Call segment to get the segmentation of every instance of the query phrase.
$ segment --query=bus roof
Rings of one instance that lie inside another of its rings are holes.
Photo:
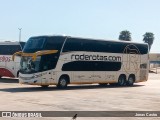
[[[87,38],[81,37],[70,36],[62,35],[44,35],[40,36],[34,36],[30,38],[39,37],[65,37],[78,39],[82,39],[93,40],[98,41],[96,40],[103,41],[115,42],[126,43],[130,43],[137,44],[141,44],[146,45],[144,44],[149,45],[146,43],[142,43],[130,41],[114,40],[103,39],[95,38],[89,38],[85,37]]]
[[[26,43],[24,42],[14,42],[10,41],[6,41],[4,42],[0,42],[0,45],[19,45],[21,43]]]

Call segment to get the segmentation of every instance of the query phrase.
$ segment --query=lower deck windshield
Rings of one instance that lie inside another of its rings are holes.
[[[24,74],[30,74],[34,73],[41,72],[53,69],[55,68],[58,60],[59,54],[50,54],[46,55],[38,56],[37,55],[36,60],[34,60],[33,62],[32,57],[28,56],[23,56],[21,57],[20,68],[20,72]]]
[[[20,67],[20,72],[23,73],[35,73],[39,71],[40,69],[40,64],[41,56],[38,56],[34,62],[32,59],[32,57],[28,57],[24,56],[21,58]]]

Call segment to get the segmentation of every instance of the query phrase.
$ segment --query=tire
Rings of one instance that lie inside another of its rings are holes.
[[[133,86],[134,82],[135,82],[135,78],[133,76],[129,76],[127,83],[128,86]]]
[[[68,81],[67,77],[60,77],[57,87],[61,89],[63,89],[67,88],[68,82]]]
[[[17,73],[17,79],[19,76],[19,70]]]
[[[124,75],[121,75],[118,80],[118,85],[120,86],[124,86],[126,83],[126,79]]]
[[[41,85],[42,88],[48,88],[50,86],[48,85]]]

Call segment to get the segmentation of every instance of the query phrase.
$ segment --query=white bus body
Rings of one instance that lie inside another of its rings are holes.
[[[0,77],[17,77],[20,66],[20,56],[16,56],[14,61],[12,61],[12,55],[16,52],[22,50],[23,47],[25,43],[23,42],[0,42]]]
[[[49,85],[56,85],[61,88],[67,87],[67,84],[86,84],[99,83],[100,85],[113,84],[117,84],[121,86],[126,85],[133,85],[134,82],[140,82],[147,81],[148,77],[148,46],[147,44],[128,42],[116,41],[98,40],[92,39],[71,37],[61,36],[40,36],[36,37],[31,37],[26,44],[22,52],[18,53],[22,55],[21,60],[21,67],[19,77],[19,81],[21,84],[40,85],[46,87]]]

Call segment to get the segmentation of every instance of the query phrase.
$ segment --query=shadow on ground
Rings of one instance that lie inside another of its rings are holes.
[[[15,79],[7,78],[1,78],[0,81],[0,83],[18,83],[18,81],[19,83],[18,78],[17,79],[13,78]]]
[[[71,90],[82,90],[87,89],[85,90],[90,89],[112,89],[110,88],[118,89],[132,87],[141,87],[145,85],[140,85],[136,84],[132,86],[113,86],[109,85],[105,86],[95,85],[86,85],[82,86],[84,85],[78,86],[69,86],[65,89],[59,89],[55,86],[51,86],[47,88],[37,87],[38,86],[30,87],[31,86],[27,87],[11,88],[6,88],[0,89],[0,91],[5,92],[9,92],[13,93],[20,92],[32,92],[47,91],[56,91]]]

